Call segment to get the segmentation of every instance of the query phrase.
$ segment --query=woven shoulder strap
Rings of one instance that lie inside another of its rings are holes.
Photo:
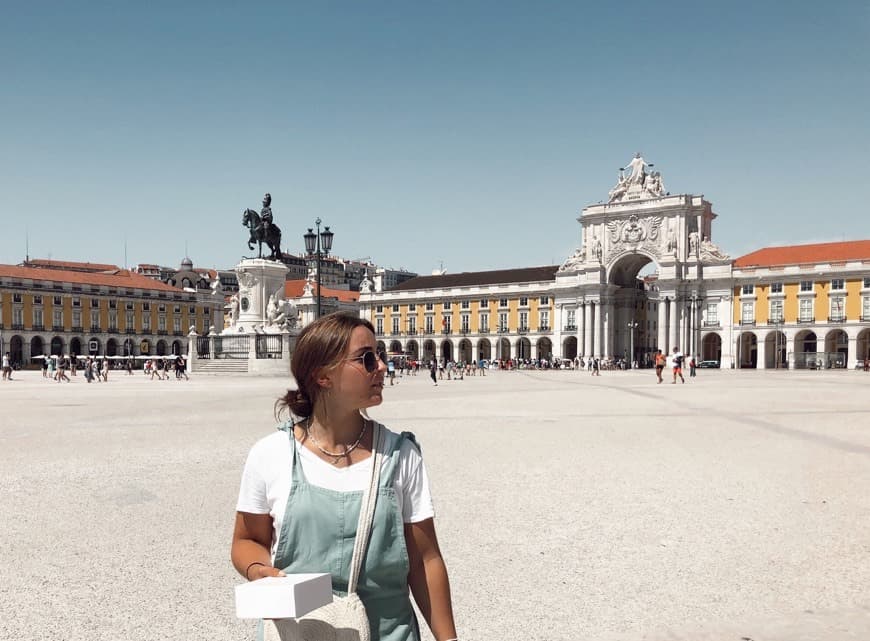
[[[348,595],[356,592],[359,575],[364,561],[372,526],[378,491],[384,449],[385,431],[378,422],[373,421],[373,429],[372,442],[373,446],[372,457],[372,469],[369,486],[364,490],[355,540],[348,583]]]

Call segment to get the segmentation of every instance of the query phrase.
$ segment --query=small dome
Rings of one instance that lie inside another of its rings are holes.
[[[188,257],[185,257],[181,262],[181,270],[187,270],[189,271],[193,269],[193,264],[192,260]]]

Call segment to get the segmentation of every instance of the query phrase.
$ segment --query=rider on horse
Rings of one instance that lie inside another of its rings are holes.
[[[273,221],[273,217],[271,207],[271,194],[265,193],[263,200],[263,206],[260,215],[261,221],[258,229],[261,230],[263,238],[268,238],[269,230]]]

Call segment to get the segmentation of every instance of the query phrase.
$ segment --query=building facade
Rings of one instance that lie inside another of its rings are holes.
[[[110,356],[184,354],[187,349],[187,336],[191,327],[202,333],[215,324],[222,328],[223,296],[185,291],[145,276],[121,269],[97,272],[88,270],[0,265],[0,352],[9,352],[15,366],[26,367],[36,364],[35,358],[47,355],[103,355]]]
[[[610,192],[608,202],[585,207],[578,219],[581,228],[579,248],[559,266],[412,278],[390,291],[378,285],[360,295],[360,313],[374,324],[383,348],[420,357],[460,360],[526,358],[571,359],[580,356],[648,364],[657,348],[668,354],[675,349],[727,367],[779,368],[854,367],[870,356],[870,241],[768,248],[733,259],[712,242],[716,213],[704,196],[666,193],[660,172],[647,173],[648,164],[638,154]]]

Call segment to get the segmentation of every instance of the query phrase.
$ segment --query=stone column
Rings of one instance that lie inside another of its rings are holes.
[[[593,340],[592,345],[592,355],[602,357],[602,323],[601,306],[600,302],[595,302],[593,310],[593,332],[592,336]]]
[[[762,339],[757,339],[756,358],[756,369],[767,369],[766,356],[766,340]]]
[[[670,339],[668,347],[668,352],[672,352],[675,346],[680,347],[682,352],[683,347],[680,343],[681,313],[681,306],[679,301],[675,299],[670,306],[670,316],[669,321]]]
[[[666,354],[668,350],[668,312],[669,300],[665,298],[661,298],[658,305],[658,312],[657,343],[656,348],[661,350]]]
[[[593,310],[591,302],[586,301],[583,305],[583,326],[584,330],[583,335],[583,345],[582,354],[584,357],[588,357],[592,355],[593,319]]]
[[[848,351],[846,361],[846,369],[854,369],[858,363],[857,344],[857,336],[853,335],[848,335]]]
[[[198,336],[195,329],[188,334],[187,372],[192,373],[194,370],[194,366],[197,359],[197,347],[196,345]]]
[[[793,357],[794,359],[794,336],[786,334],[786,338],[785,361],[781,363],[781,367],[788,369],[794,369]]]
[[[614,357],[613,350],[615,324],[614,313],[615,309],[612,302],[608,302],[603,305],[602,314],[602,323],[603,337],[602,344],[603,356]]]

